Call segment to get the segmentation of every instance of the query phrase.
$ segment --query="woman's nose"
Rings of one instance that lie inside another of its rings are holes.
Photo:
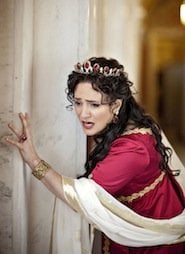
[[[80,114],[81,118],[86,118],[90,116],[90,111],[88,106],[83,106],[81,109],[81,110]]]

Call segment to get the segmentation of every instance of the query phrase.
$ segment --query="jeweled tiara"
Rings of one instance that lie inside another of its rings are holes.
[[[87,61],[82,64],[78,62],[74,67],[76,72],[84,74],[88,74],[92,73],[103,74],[105,76],[118,76],[122,73],[124,72],[123,68],[109,68],[108,66],[102,67],[97,63],[96,63],[92,66],[90,61]]]

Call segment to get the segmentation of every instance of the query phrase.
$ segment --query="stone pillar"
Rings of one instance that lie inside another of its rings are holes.
[[[13,94],[13,75],[14,69],[13,60],[14,62],[13,51],[14,47],[13,43],[14,35],[13,37],[14,27],[14,2],[5,0],[0,2],[0,92],[0,134],[0,252],[8,254],[12,253],[12,191],[13,174],[12,163],[13,152],[3,141],[3,135],[8,134],[7,129],[7,123],[12,119],[13,109],[13,100],[12,102]]]
[[[91,53],[94,55],[110,57],[118,59],[125,67],[125,70],[129,75],[130,80],[135,84],[136,89],[139,89],[139,81],[141,49],[142,27],[142,20],[144,16],[144,13],[139,0],[128,1],[126,0],[104,0],[100,1],[96,0],[92,0],[91,3],[91,14],[90,25],[91,31],[89,35],[90,37],[90,45]]]
[[[32,69],[32,1],[14,0],[16,1],[1,1],[0,6],[1,27],[2,31],[0,40],[2,45],[1,50],[1,81],[2,87],[0,96],[0,100],[2,104],[1,109],[1,121],[4,127],[1,129],[3,136],[7,131],[7,123],[12,120],[17,123],[18,118],[17,113],[21,111],[29,111],[30,105],[30,96]],[[1,175],[1,195],[2,197],[0,206],[2,210],[0,214],[1,227],[0,232],[0,252],[5,253],[27,253],[27,214],[28,216],[27,203],[28,198],[27,195],[28,190],[27,181],[29,177],[29,173],[27,173],[20,157],[16,151],[3,143],[1,143],[2,148],[4,148],[2,152]]]
[[[8,1],[2,0],[0,4],[1,37],[0,44],[1,62],[0,69],[1,91],[0,96],[1,112],[0,110],[1,137],[7,133],[6,123],[12,120],[18,124],[17,112],[30,112],[34,141],[41,157],[51,163],[59,172],[73,177],[82,172],[85,159],[86,141],[76,120],[73,112],[69,112],[64,108],[68,105],[65,92],[67,76],[77,61],[87,57],[88,51],[88,41],[89,1],[83,0],[72,0],[68,1],[54,0],[41,1],[21,0]],[[81,253],[82,247],[79,234],[81,226],[81,218],[57,199],[55,203],[55,198],[39,181],[31,176],[30,170],[25,168],[17,151],[1,141],[0,147],[2,151],[0,158],[1,169],[0,180],[0,251],[5,254],[46,253]],[[51,250],[50,245],[53,227],[56,237]]]
[[[33,37],[33,0],[15,0],[14,3],[14,61],[13,90],[13,113],[14,117],[13,120],[18,126],[18,118],[17,114],[20,112],[27,112],[31,113],[31,106],[32,74],[32,65],[33,43],[32,45]],[[30,170],[23,163],[19,155],[15,149],[13,151],[13,168],[13,212],[12,216],[13,226],[13,253],[18,254],[27,253],[28,249],[28,232],[29,224],[28,220],[29,212],[29,194]]]
[[[68,1],[54,0],[43,1],[39,0],[34,2],[34,36],[33,43],[34,47],[33,56],[33,79],[32,102],[32,112],[34,139],[37,148],[41,157],[47,161],[60,173],[69,176],[75,177],[83,170],[85,159],[86,142],[73,111],[67,111],[66,106],[70,104],[66,99],[65,89],[67,85],[67,76],[72,70],[75,63],[80,60],[87,57],[88,51],[88,14],[89,2],[84,0],[72,0]],[[30,216],[29,221],[30,231],[29,254],[50,253],[60,253],[81,254],[80,232],[81,222],[79,215],[66,206],[63,202],[57,199],[38,181],[32,177],[31,186],[32,190],[30,200]]]

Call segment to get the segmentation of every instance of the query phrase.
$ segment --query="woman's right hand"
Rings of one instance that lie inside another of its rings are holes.
[[[31,169],[35,169],[34,168],[40,161],[41,160],[38,155],[33,144],[31,133],[31,129],[30,124],[29,117],[27,113],[23,114],[24,113],[19,113],[19,117],[21,122],[21,128],[18,129],[17,127],[12,124],[8,124],[9,129],[11,130],[14,135],[15,133],[16,139],[11,136],[6,138],[6,141],[10,144],[14,146],[19,150],[20,154],[26,164],[27,163],[30,167]]]

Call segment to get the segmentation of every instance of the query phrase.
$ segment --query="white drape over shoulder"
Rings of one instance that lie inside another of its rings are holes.
[[[116,242],[123,245],[136,247],[151,246],[175,243],[185,241],[185,209],[181,214],[170,219],[153,219],[144,217],[136,213],[126,206],[121,203],[104,190],[103,188],[90,179],[82,178],[77,180],[66,177],[63,177],[63,189],[65,194],[66,202],[74,209],[80,213],[86,218],[88,222],[107,235],[111,239]],[[181,170],[181,174],[176,178],[180,185],[184,188],[185,178],[185,168],[174,151],[171,163],[173,168]],[[165,136],[163,137],[165,145],[166,145],[171,147]]]
[[[67,202],[76,210],[82,214],[87,219],[90,224],[92,224],[107,235],[112,240],[123,245],[136,247],[147,246],[152,246],[164,244],[169,244],[181,241],[185,241],[185,219],[185,210],[179,215],[171,219],[159,220],[147,218],[139,215],[118,201],[92,180],[84,178],[77,180],[73,180],[73,184],[71,186],[71,179],[67,178],[63,178],[63,184]]]

